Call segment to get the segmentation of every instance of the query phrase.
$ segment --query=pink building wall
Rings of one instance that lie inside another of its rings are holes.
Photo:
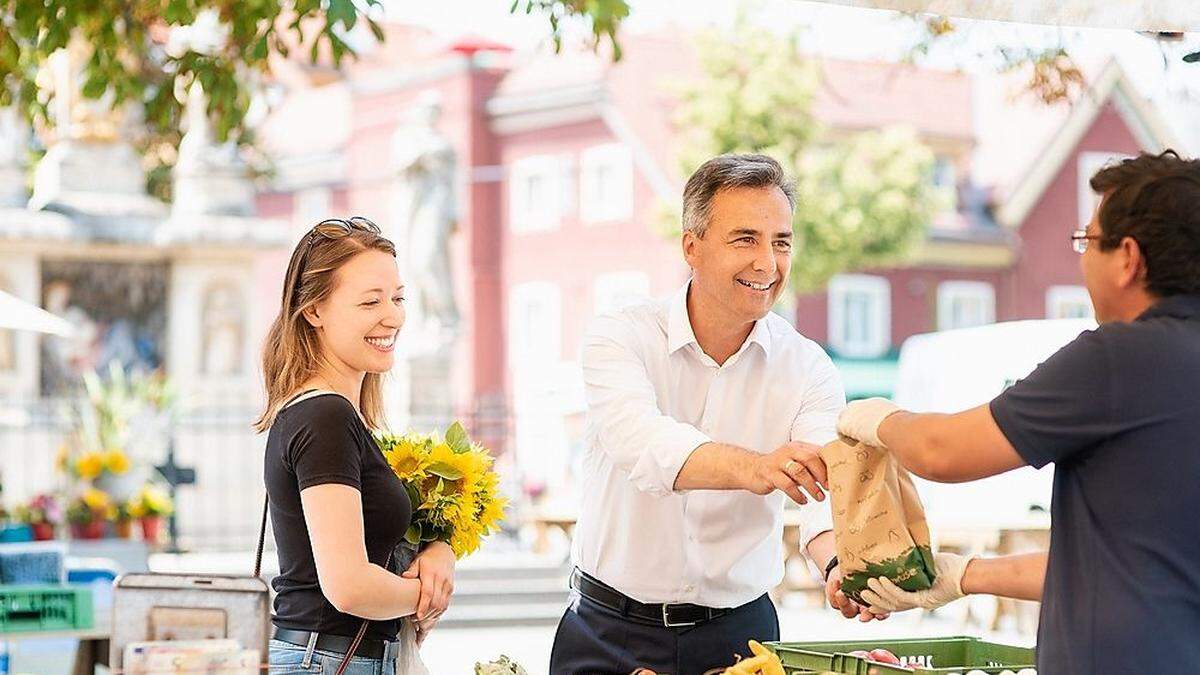
[[[1016,265],[1011,274],[1016,296],[1011,311],[1003,315],[1005,319],[1045,318],[1046,290],[1053,285],[1082,285],[1078,256],[1069,246],[1069,236],[1078,226],[1078,186],[1079,154],[1085,152],[1096,152],[1134,154],[1140,151],[1140,146],[1113,104],[1109,102],[1083,137],[1018,230],[1021,241]]]

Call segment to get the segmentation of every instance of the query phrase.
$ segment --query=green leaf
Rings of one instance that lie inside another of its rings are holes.
[[[403,484],[409,498],[411,506],[415,510],[421,503],[420,495],[416,486],[410,483],[406,482]]]
[[[99,99],[109,87],[104,77],[98,74],[92,74],[85,82],[81,90],[84,96],[91,99]]]
[[[255,61],[265,60],[268,55],[268,47],[269,47],[267,35],[265,34],[256,41],[250,57]]]
[[[445,436],[445,440],[452,450],[457,454],[461,454],[470,450],[470,441],[467,433],[464,427],[460,423],[456,421],[447,430]]]
[[[342,23],[346,29],[350,29],[355,25],[357,18],[357,10],[351,0],[329,0],[328,8],[326,12],[329,24]]]
[[[405,533],[404,540],[413,545],[419,545],[423,539],[420,525],[412,523]]]
[[[381,43],[385,41],[385,35],[383,29],[377,22],[372,19],[368,18],[368,25],[373,35],[377,41]]]
[[[447,464],[442,462],[438,462],[431,465],[428,469],[429,473],[445,480],[460,480],[463,476],[462,472]]]

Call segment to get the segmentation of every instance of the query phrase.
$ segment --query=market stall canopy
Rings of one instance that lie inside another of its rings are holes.
[[[1118,2],[1091,0],[1060,0],[1056,2],[1030,2],[1026,0],[818,0],[823,2],[857,7],[932,14],[961,18],[1064,26],[1151,31],[1194,31],[1200,29],[1200,14],[1196,13],[1194,0],[1125,0]]]
[[[0,290],[0,329],[24,330],[70,337],[74,332],[72,325],[64,319],[39,307],[15,297]]]

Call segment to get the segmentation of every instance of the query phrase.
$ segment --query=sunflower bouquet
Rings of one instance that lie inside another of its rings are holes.
[[[484,537],[494,532],[503,518],[506,501],[499,493],[497,476],[492,469],[493,460],[487,449],[471,441],[462,425],[456,421],[442,435],[411,432],[400,435],[377,432],[376,441],[389,465],[404,485],[413,506],[412,521],[404,540],[414,548],[433,541],[443,541],[449,544],[459,559],[478,549]]]

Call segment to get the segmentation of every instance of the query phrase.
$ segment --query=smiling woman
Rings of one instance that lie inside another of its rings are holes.
[[[280,310],[267,337],[262,361],[268,402],[254,428],[268,432],[264,471],[281,572],[275,579],[274,634],[270,651],[271,672],[306,672],[327,662],[340,673],[394,673],[402,617],[415,614],[418,642],[448,606],[455,555],[444,542],[430,543],[407,570],[397,569],[392,553],[410,524],[413,504],[371,436],[383,423],[381,377],[393,367],[395,341],[405,319],[403,289],[395,258],[395,247],[369,219],[356,217],[319,222],[297,245],[287,269]]]

